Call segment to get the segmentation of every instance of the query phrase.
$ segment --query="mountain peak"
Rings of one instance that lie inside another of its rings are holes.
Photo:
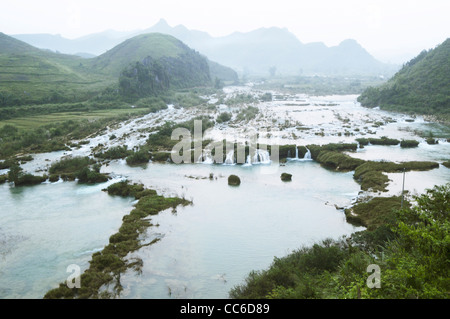
[[[339,47],[354,48],[362,48],[362,47],[356,40],[352,39],[344,39],[339,45]]]
[[[153,26],[156,27],[163,27],[165,28],[170,27],[166,20],[162,18]]]

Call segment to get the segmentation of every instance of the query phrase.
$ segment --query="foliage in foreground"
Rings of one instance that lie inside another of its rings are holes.
[[[437,186],[414,198],[417,203],[414,207],[394,210],[395,219],[371,231],[366,230],[346,239],[336,240],[329,239],[309,247],[302,248],[282,258],[276,258],[269,269],[251,272],[242,285],[235,286],[230,292],[230,298],[297,298],[301,299],[312,298],[375,298],[398,299],[410,298],[429,299],[433,298],[446,299],[450,288],[450,276],[448,262],[450,243],[449,231],[450,227],[450,184]],[[380,288],[368,288],[369,277],[368,266],[375,264],[380,268]],[[373,242],[367,240],[377,232],[380,240]]]

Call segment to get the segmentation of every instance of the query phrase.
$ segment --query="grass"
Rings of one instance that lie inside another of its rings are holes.
[[[21,130],[32,130],[45,125],[58,123],[62,123],[66,121],[73,121],[86,120],[90,121],[118,116],[124,116],[143,115],[148,113],[145,109],[135,108],[127,108],[125,109],[117,109],[101,110],[86,112],[65,112],[22,117],[0,121],[0,129],[6,125],[12,125]]]
[[[355,169],[354,178],[356,180],[360,183],[363,190],[382,191],[387,191],[386,187],[389,181],[388,177],[382,173],[384,172],[389,173],[399,173],[404,171],[424,171],[434,169],[439,167],[439,163],[426,161],[415,161],[400,163],[367,161]]]
[[[328,168],[333,169],[337,171],[352,171],[365,162],[365,161],[360,159],[354,158],[348,155],[335,151],[321,151],[316,160],[324,166]]]
[[[375,197],[366,202],[359,203],[350,208],[344,210],[347,222],[357,226],[363,226],[367,228],[367,230],[372,231],[379,227],[391,223],[395,219],[395,215],[394,211],[401,208],[401,196],[394,196],[392,197]]]
[[[415,140],[403,140],[400,142],[400,146],[403,148],[410,148],[417,147],[419,144],[419,142]]]

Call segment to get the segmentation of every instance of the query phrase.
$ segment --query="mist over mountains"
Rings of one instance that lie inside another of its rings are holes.
[[[12,36],[39,48],[87,57],[102,54],[126,40],[138,35],[157,32],[173,36],[207,57],[211,60],[232,68],[241,75],[254,75],[267,76],[276,74],[289,76],[296,75],[381,75],[389,77],[398,70],[400,66],[383,63],[377,60],[353,39],[343,40],[338,46],[327,47],[323,42],[309,43],[303,43],[293,34],[285,28],[262,28],[246,33],[236,32],[226,36],[214,37],[203,31],[191,30],[182,25],[170,27],[165,20],[161,19],[158,23],[148,29],[125,32],[110,30],[85,36],[75,39],[66,39],[59,35],[41,34],[24,34]]]

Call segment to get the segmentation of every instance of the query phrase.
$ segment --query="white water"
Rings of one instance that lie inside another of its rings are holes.
[[[334,205],[345,207],[352,203],[360,190],[351,173],[334,173],[322,168],[311,159],[309,150],[302,159],[297,154],[283,166],[275,168],[267,151],[260,150],[248,156],[244,165],[235,165],[234,154],[228,153],[224,165],[213,165],[214,159],[207,151],[197,160],[204,165],[149,164],[147,168],[129,168],[122,159],[102,167],[102,171],[137,182],[141,182],[167,196],[176,195],[192,199],[195,204],[177,210],[175,215],[170,210],[154,217],[154,223],[159,225],[148,230],[144,239],[161,238],[158,243],[133,253],[144,260],[144,268],[141,277],[130,271],[122,277],[125,288],[122,298],[225,298],[233,285],[241,283],[249,271],[267,268],[275,256],[280,257],[303,245],[308,245],[325,238],[351,234],[358,229],[346,223],[342,211],[336,210]],[[67,278],[66,268],[70,264],[78,264],[85,270],[92,253],[99,250],[108,243],[109,236],[116,232],[123,216],[131,210],[131,200],[107,196],[101,189],[106,185],[82,186],[72,182],[57,182],[28,187],[16,188],[8,184],[0,186],[0,298],[41,298],[47,291]],[[336,142],[353,142],[358,137],[387,136],[395,138],[415,138],[422,141],[416,149],[403,149],[399,147],[367,146],[349,155],[369,160],[430,160],[442,162],[450,158],[450,144],[443,140],[437,145],[428,145],[412,133],[416,129],[436,129],[433,125],[419,118],[413,123],[405,122],[406,116],[361,108],[352,96],[314,97],[296,96],[287,101],[260,103],[261,117],[244,126],[220,126],[220,133],[230,134],[234,140],[242,140],[247,127],[269,127],[272,135],[268,142],[275,140],[285,144],[303,145]],[[34,154],[34,160],[22,166],[26,172],[44,172],[51,163],[66,155],[81,156],[91,155],[91,149],[102,142],[106,147],[126,145],[130,148],[144,143],[151,128],[166,120],[181,121],[198,113],[193,109],[183,110],[173,108],[109,128],[104,134],[91,138],[88,144],[68,152]],[[442,166],[438,169],[425,172],[407,172],[405,189],[418,194],[427,188],[450,181],[450,170]],[[401,191],[401,174],[387,174],[391,181],[388,192],[380,195],[397,194]],[[243,183],[237,188],[227,186],[226,177],[230,174],[239,174]],[[280,175],[283,171],[292,174],[294,179],[289,183],[281,182]],[[395,121],[373,128],[371,123],[383,120],[391,116]],[[287,120],[297,123],[276,131]],[[214,127],[209,136],[219,136],[219,129]],[[298,99],[304,100],[301,105],[287,105]],[[344,118],[349,118],[348,127],[343,129]],[[114,140],[108,140],[112,133],[119,137]],[[342,134],[345,130],[353,132],[348,136]],[[199,176],[205,178],[193,179],[186,176]],[[337,102],[336,106],[324,105],[331,102]],[[270,167],[275,170],[263,170]]]

